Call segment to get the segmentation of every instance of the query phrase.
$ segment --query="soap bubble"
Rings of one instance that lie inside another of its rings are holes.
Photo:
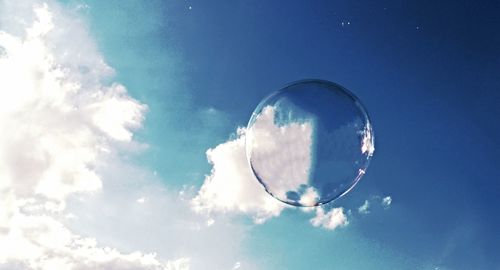
[[[374,137],[370,120],[366,111],[356,96],[338,84],[321,80],[303,80],[289,85],[265,98],[254,111],[248,124],[246,140],[246,154],[253,173],[269,194],[281,201],[296,206],[315,206],[327,203],[342,196],[351,190],[365,173],[374,151]]]

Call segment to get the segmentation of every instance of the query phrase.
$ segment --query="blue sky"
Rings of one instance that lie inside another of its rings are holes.
[[[114,71],[114,75],[101,79],[101,85],[117,82],[125,87],[130,98],[149,109],[138,112],[145,119],[133,128],[134,140],[122,142],[109,133],[113,156],[100,159],[96,172],[101,176],[103,191],[79,200],[68,198],[68,207],[61,211],[80,217],[79,221],[61,221],[69,230],[127,254],[134,251],[155,252],[159,262],[185,257],[187,261],[167,261],[165,268],[150,268],[144,263],[146,269],[232,269],[500,269],[498,228],[500,224],[498,213],[500,186],[497,175],[499,150],[500,80],[500,3],[493,1],[405,1],[200,1],[194,0],[156,1],[49,1],[48,8],[67,20],[79,19],[78,27],[96,48],[81,51],[101,56]],[[321,78],[339,83],[356,94],[369,111],[376,137],[376,151],[366,175],[349,194],[325,207],[324,212],[341,208],[347,221],[333,228],[311,226],[310,220],[319,213],[275,206],[270,210],[258,205],[272,199],[260,194],[252,201],[254,189],[229,203],[204,201],[202,191],[208,179],[217,179],[220,189],[229,176],[247,178],[223,171],[239,164],[231,151],[239,149],[237,128],[245,126],[252,112],[262,98],[290,82],[307,78]],[[6,259],[0,256],[0,269],[30,269],[24,261],[33,257],[13,256]],[[118,205],[124,200],[158,203],[144,210],[131,206],[127,215]],[[193,210],[190,201],[201,197],[202,213]],[[184,225],[204,221],[208,224],[192,232]],[[358,210],[366,201],[370,205],[368,214]],[[44,1],[26,1],[25,9]],[[8,32],[10,24],[0,22],[0,28]],[[391,205],[384,205],[381,199],[390,196]],[[208,154],[213,160],[207,161],[207,149],[217,149]],[[61,52],[66,44],[56,43]],[[6,12],[9,4],[0,0]],[[93,162],[82,160],[91,169]]]

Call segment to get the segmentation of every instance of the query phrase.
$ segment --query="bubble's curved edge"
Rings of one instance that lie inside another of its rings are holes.
[[[272,92],[261,100],[254,110],[246,126],[245,147],[245,151],[247,163],[255,177],[264,188],[267,193],[277,200],[288,205],[299,207],[317,207],[331,203],[349,193],[357,184],[366,173],[366,171],[370,163],[375,151],[375,135],[371,118],[360,99],[352,92],[343,86],[337,83],[322,79],[310,78],[308,79],[303,79],[291,82],[285,85],[278,90]],[[265,104],[267,104],[268,100],[291,87],[300,84],[311,83],[314,82],[328,85],[332,85],[341,89],[351,98],[362,113],[366,120],[366,124],[371,134],[371,143],[373,147],[373,151],[368,154],[363,167],[359,169],[358,176],[354,179],[346,190],[331,199],[325,200],[319,200],[315,203],[311,205],[305,205],[298,202],[283,200],[273,194],[259,176],[253,167],[250,156],[248,144],[249,137],[248,133],[257,116],[261,111]]]

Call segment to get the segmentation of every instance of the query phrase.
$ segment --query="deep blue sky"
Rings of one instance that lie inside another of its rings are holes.
[[[249,252],[272,269],[349,269],[499,269],[500,186],[498,174],[500,150],[500,1],[218,1],[184,0],[175,1],[90,1],[90,27],[110,65],[117,69],[117,78],[127,86],[132,95],[149,105],[150,109],[144,130],[140,131],[139,138],[153,146],[139,161],[159,172],[169,186],[200,185],[211,168],[205,159],[205,151],[228,139],[238,126],[244,126],[260,99],[289,82],[306,78],[319,78],[337,82],[355,93],[365,105],[373,121],[376,138],[376,152],[366,176],[350,194],[335,203],[353,209],[371,195],[393,196],[392,209],[354,220],[344,231],[326,232],[298,224],[294,211],[255,229],[247,243]],[[206,113],[210,108],[215,109],[213,114]]]

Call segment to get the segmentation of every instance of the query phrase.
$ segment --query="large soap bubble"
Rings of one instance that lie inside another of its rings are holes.
[[[246,147],[247,157],[253,172],[266,191],[280,201],[297,206],[315,206],[327,203],[342,196],[352,189],[364,174],[374,151],[374,135],[368,114],[356,96],[338,84],[321,80],[303,80],[289,85],[265,98],[254,111],[247,126]]]

